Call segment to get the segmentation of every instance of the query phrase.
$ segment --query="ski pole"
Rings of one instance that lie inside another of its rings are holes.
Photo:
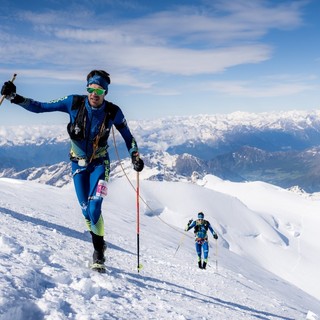
[[[180,247],[183,243],[186,233],[183,233],[182,237],[181,238],[177,248],[174,254],[174,256],[175,256]],[[188,222],[188,225],[187,226],[189,227],[193,220],[194,219],[190,219]],[[185,231],[187,231],[186,229]]]
[[[136,220],[137,224],[137,269],[138,273],[139,273],[143,266],[140,263],[140,243],[139,239],[140,229],[140,205],[139,201],[140,197],[139,184],[139,172],[137,172],[137,177],[136,196],[136,200],[137,216]]]
[[[181,238],[177,248],[174,254],[175,257],[176,254],[183,242],[186,234],[184,233]]]
[[[5,95],[2,95],[0,99],[0,105],[1,105],[5,98]],[[17,74],[13,74],[13,76],[11,80],[11,82],[14,82],[15,78],[16,78]]]
[[[216,239],[216,270],[218,273],[218,242]]]

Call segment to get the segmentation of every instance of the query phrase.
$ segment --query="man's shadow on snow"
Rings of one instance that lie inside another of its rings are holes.
[[[90,233],[86,231],[84,232],[80,232],[76,230],[66,227],[44,220],[37,218],[31,217],[17,212],[6,208],[0,207],[0,213],[2,212],[11,216],[16,219],[25,222],[29,222],[35,225],[39,225],[49,229],[55,230],[59,232],[65,236],[74,238],[82,241],[91,242],[91,237]],[[130,254],[135,255],[135,253],[133,253],[120,247],[115,245],[108,242],[108,247],[117,250]]]
[[[148,290],[151,288],[155,290],[163,291],[167,291],[169,293],[174,293],[178,295],[187,297],[191,300],[197,300],[201,302],[207,303],[211,303],[221,307],[226,307],[235,311],[238,312],[240,311],[248,313],[252,317],[263,320],[269,320],[271,316],[272,319],[287,320],[296,320],[293,318],[291,318],[265,311],[255,309],[246,305],[242,305],[236,302],[228,301],[218,298],[204,294],[193,289],[181,286],[171,282],[165,281],[165,283],[169,288],[159,287],[158,283],[163,285],[164,281],[159,279],[134,273],[126,272],[118,268],[108,267],[114,276],[125,273],[132,278],[127,278],[127,281],[138,287],[142,287]]]

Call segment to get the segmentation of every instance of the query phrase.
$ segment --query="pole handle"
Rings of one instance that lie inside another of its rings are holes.
[[[14,72],[12,79],[9,81],[13,82],[14,82],[14,81],[16,78],[17,74],[15,73]],[[0,99],[0,105],[1,105],[5,98],[5,95],[2,95]]]

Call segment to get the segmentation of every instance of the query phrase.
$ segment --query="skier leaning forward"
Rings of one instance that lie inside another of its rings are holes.
[[[208,260],[209,247],[208,242],[208,237],[207,233],[208,229],[209,229],[213,236],[217,241],[218,237],[218,236],[212,227],[209,221],[205,220],[204,219],[204,215],[201,211],[198,214],[198,219],[194,221],[191,219],[185,229],[185,231],[189,231],[190,229],[194,228],[195,240],[195,246],[198,257],[198,265],[200,269],[206,269],[206,267]],[[201,260],[202,252],[202,250],[203,252],[203,264]]]
[[[120,108],[114,104],[104,99],[107,94],[110,81],[109,74],[102,70],[93,70],[87,76],[87,95],[70,95],[60,99],[49,102],[39,102],[16,94],[16,87],[11,81],[5,82],[0,93],[13,103],[17,104],[29,111],[36,113],[59,111],[69,114],[70,122],[67,128],[71,141],[70,157],[74,184],[78,200],[88,228],[91,234],[94,249],[93,258],[93,264],[102,268],[105,261],[104,253],[106,246],[104,239],[104,223],[101,211],[103,197],[106,193],[106,183],[109,179],[110,165],[107,142],[112,124],[119,131],[125,142],[133,163],[134,171],[142,171],[144,164],[139,156],[137,144],[129,129],[124,116]]]

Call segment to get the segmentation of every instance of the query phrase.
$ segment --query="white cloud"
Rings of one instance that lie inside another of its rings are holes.
[[[110,22],[106,19],[101,20],[100,15],[96,15],[80,3],[76,9],[74,3],[69,7],[65,6],[57,11],[49,10],[36,13],[29,11],[18,13],[19,19],[23,20],[22,24],[17,24],[17,30],[14,44],[6,41],[6,49],[13,54],[12,59],[22,60],[27,55],[27,62],[35,58],[41,63],[49,63],[58,66],[70,64],[76,67],[89,57],[96,59],[102,63],[107,60],[114,65],[120,66],[124,64],[129,68],[139,68],[143,70],[179,74],[183,75],[220,72],[232,66],[250,63],[255,63],[264,61],[270,57],[270,47],[266,44],[251,44],[246,41],[256,41],[273,28],[294,28],[301,24],[299,7],[296,3],[278,4],[272,6],[264,1],[258,1],[253,3],[245,1],[233,1],[232,3],[226,2],[216,2],[214,8],[198,6],[184,7],[159,12],[133,19],[114,18]],[[34,30],[30,37],[22,36],[19,42],[19,27],[28,28],[28,22]],[[72,19],[70,19],[70,12],[73,8]],[[243,53],[239,54],[239,48],[243,49]]]
[[[55,10],[46,8],[33,12],[16,9],[16,16],[11,18],[11,24],[0,26],[0,38],[3,44],[0,49],[1,56],[6,56],[6,62],[9,66],[3,65],[4,70],[14,65],[17,70],[29,74],[26,76],[82,81],[84,73],[96,66],[104,66],[113,73],[116,84],[129,85],[140,90],[152,90],[158,94],[177,94],[182,91],[182,87],[159,88],[156,84],[161,76],[183,77],[196,76],[204,76],[225,73],[231,68],[242,65],[257,64],[272,59],[275,50],[273,44],[267,42],[263,37],[275,29],[288,30],[302,26],[302,10],[307,1],[272,2],[268,1],[204,1],[195,5],[174,6],[142,15],[137,14],[140,7],[130,6],[130,10],[136,13],[135,18],[131,18],[115,9],[127,7],[129,2],[118,2],[108,3],[96,1],[94,3],[84,0],[73,3],[69,3]],[[227,94],[253,97],[278,96],[309,90],[312,86],[303,82],[291,82],[285,81],[273,83],[261,82],[259,87],[252,83],[240,82],[211,82],[206,88]],[[99,13],[93,12],[98,8]]]
[[[184,75],[211,74],[224,71],[226,68],[240,64],[249,63],[256,63],[268,59],[270,55],[270,48],[263,46],[251,46],[237,47],[212,50],[203,50],[181,49],[157,47],[137,47],[125,48],[126,54],[118,57],[122,64],[149,71],[155,71],[165,73]]]
[[[248,97],[252,98],[275,97],[286,96],[293,95],[316,89],[316,86],[313,84],[309,84],[308,79],[297,81],[290,81],[287,79],[282,81],[275,81],[271,82],[266,80],[267,79],[262,80],[258,84],[251,81],[214,81],[201,86],[206,90],[210,91],[211,90],[233,96]]]

